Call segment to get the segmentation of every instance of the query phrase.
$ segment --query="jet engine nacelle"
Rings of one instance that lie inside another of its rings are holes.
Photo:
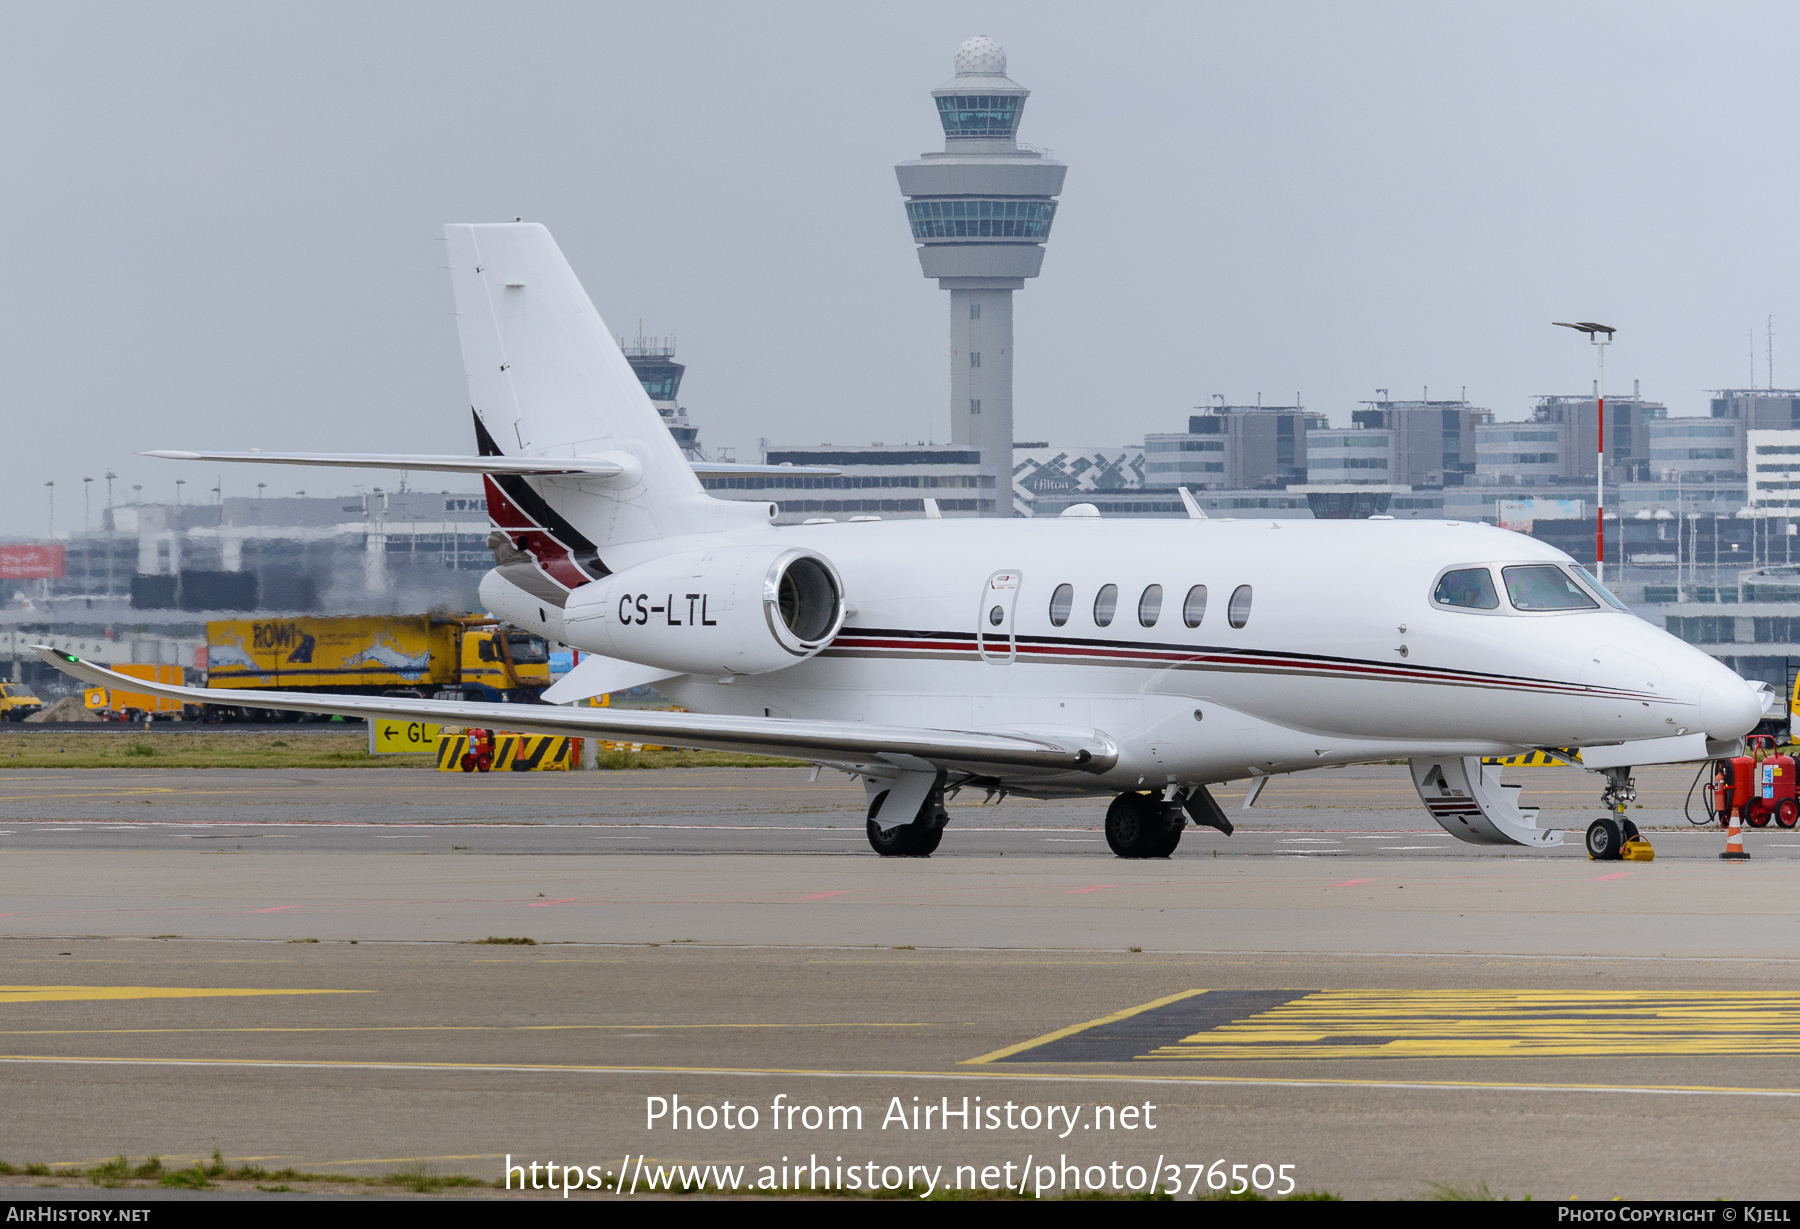
[[[814,656],[835,637],[845,619],[844,585],[828,559],[810,550],[767,546],[722,546],[717,549],[677,555],[634,567],[574,590],[563,613],[570,643],[611,657],[688,674],[759,674],[781,669]]]

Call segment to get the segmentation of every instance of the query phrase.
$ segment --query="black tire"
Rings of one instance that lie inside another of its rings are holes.
[[[912,822],[895,826],[884,831],[874,818],[889,794],[884,790],[870,802],[866,830],[871,847],[881,856],[910,857],[928,857],[936,850],[941,841],[944,827],[948,818],[938,794],[933,793],[920,808],[920,812]]]
[[[1184,827],[1172,826],[1165,831],[1157,844],[1153,857],[1169,857],[1174,853],[1181,840]]]
[[[872,849],[880,855],[890,857],[913,857],[928,856],[936,847],[941,837],[941,830],[927,828],[915,822],[896,826],[885,831],[872,819],[867,821],[867,836]]]
[[[1142,858],[1165,856],[1173,849],[1172,845],[1166,850],[1162,848],[1167,836],[1161,800],[1154,793],[1128,792],[1118,795],[1109,807],[1105,822],[1105,834],[1109,846],[1116,855],[1123,858]]]
[[[1623,841],[1620,826],[1611,818],[1601,818],[1592,822],[1587,830],[1585,843],[1588,854],[1593,860],[1620,860]]]

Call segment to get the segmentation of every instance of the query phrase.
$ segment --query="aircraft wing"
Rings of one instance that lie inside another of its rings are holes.
[[[43,644],[32,647],[45,662],[91,685],[156,695],[189,703],[248,703],[258,708],[499,728],[514,732],[637,741],[814,760],[884,776],[921,768],[920,762],[984,774],[1104,773],[1117,763],[1118,745],[1098,730],[1034,727],[1028,730],[963,731],[842,721],[752,717],[529,704],[435,701],[410,698],[234,690],[226,692],[157,683],[121,674]]]
[[[575,475],[618,476],[624,467],[608,459],[512,456],[462,456],[423,454],[349,454],[246,451],[216,451],[154,450],[141,454],[161,459],[297,465],[330,467],[534,476]],[[695,473],[703,477],[808,475],[833,477],[842,471],[825,466],[767,465],[695,461],[690,463]]]

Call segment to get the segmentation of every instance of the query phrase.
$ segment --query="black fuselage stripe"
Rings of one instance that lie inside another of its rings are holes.
[[[1659,699],[1663,697],[1556,680],[1380,662],[1363,659],[1282,651],[1087,639],[1074,637],[1020,636],[1015,640],[1021,650],[1042,649],[1053,655],[1060,650],[1083,661],[1141,668],[1237,671],[1288,671],[1335,677],[1371,677],[1390,680],[1557,692],[1610,698]],[[975,633],[859,628],[840,635],[828,651],[835,655],[916,655],[948,649],[969,655],[978,651]],[[868,645],[868,641],[910,641],[914,644]],[[1044,661],[1046,657],[1033,653],[1021,659]]]

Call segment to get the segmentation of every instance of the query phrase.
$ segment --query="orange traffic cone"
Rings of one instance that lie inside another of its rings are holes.
[[[1743,848],[1739,812],[1737,808],[1732,808],[1728,822],[1727,847],[1720,855],[1721,859],[1736,861],[1749,860],[1750,856]]]

